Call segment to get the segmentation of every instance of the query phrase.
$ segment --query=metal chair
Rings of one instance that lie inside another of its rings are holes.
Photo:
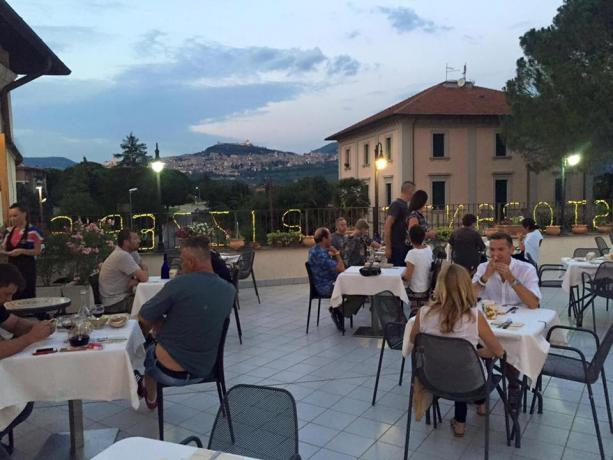
[[[311,268],[309,263],[305,262],[309,283],[309,304],[306,331],[308,335],[311,312],[312,301],[316,299],[318,300],[317,317],[317,326],[319,326],[321,299],[330,299],[332,295],[323,295],[318,292],[314,284],[314,280]]]
[[[596,236],[595,239],[596,244],[599,250],[600,255],[604,256],[604,255],[608,254],[610,249],[607,245],[603,237],[599,236]]]
[[[613,233],[609,233],[609,238],[611,242],[612,246],[613,244]]]
[[[236,290],[235,300],[233,306],[234,313],[239,339],[240,344],[242,344],[242,330],[238,311],[239,309],[239,268],[235,265],[227,266],[230,272],[232,283]]]
[[[573,258],[577,258],[581,257],[585,258],[586,257],[588,253],[592,252],[597,255],[601,254],[600,253],[600,249],[598,248],[576,248],[573,253]]]
[[[596,332],[595,299],[599,297],[606,299],[607,303],[611,299],[613,299],[613,262],[602,262],[593,277],[588,272],[582,272],[582,290],[581,305],[577,310],[577,326],[582,327],[583,312],[591,305],[592,309],[593,317],[594,332]]]
[[[214,382],[216,383],[220,404],[222,404],[226,393],[223,358],[226,337],[230,320],[228,316],[224,321],[222,328],[220,339],[217,350],[217,356],[210,375],[201,379],[197,379],[192,384],[196,384]],[[158,383],[157,384],[157,403],[158,419],[159,439],[164,441],[164,416],[163,389],[168,386]]]
[[[404,332],[407,321],[402,305],[402,301],[389,291],[384,291],[377,294],[373,297],[373,307],[383,333],[380,356],[377,370],[375,386],[373,392],[372,405],[375,405],[382,363],[386,343],[391,350],[402,350]],[[402,357],[401,367],[399,381],[399,385],[402,385],[402,381],[405,362],[405,358]]]
[[[238,262],[239,270],[239,279],[242,280],[247,278],[251,276],[256,295],[258,299],[258,303],[261,303],[253,267],[255,256],[255,252],[253,248],[246,248],[240,250],[241,257]]]
[[[600,342],[598,336],[590,330],[565,326],[555,326],[550,329],[546,337],[549,342],[553,332],[557,329],[562,329],[591,335],[594,339],[596,346],[596,351],[591,361],[588,361],[582,351],[573,347],[558,345],[550,343],[550,351],[540,376],[537,382],[537,386],[541,385],[543,375],[581,383],[587,386],[594,424],[601,458],[605,460],[605,457],[600,430],[592,388],[600,376],[602,380],[610,431],[613,434],[613,423],[604,366],[613,342],[613,324],[608,330],[602,342]],[[538,399],[538,413],[542,413],[542,398]],[[565,355],[552,353],[552,349],[565,351]],[[531,406],[531,414],[534,408],[535,399],[533,398]],[[579,357],[569,356],[568,352],[575,353]]]
[[[208,449],[221,451],[242,456],[274,460],[300,460],[299,450],[297,413],[295,400],[289,391],[279,388],[240,384],[231,388],[226,395],[223,405],[218,411],[209,440]]]
[[[489,455],[489,419],[490,413],[489,396],[493,389],[497,391],[504,405],[507,444],[510,445],[509,423],[506,396],[506,381],[503,375],[493,374],[495,360],[489,360],[486,374],[483,370],[482,361],[473,345],[465,339],[437,336],[420,332],[416,335],[412,355],[412,371],[407,420],[404,456],[405,460],[408,456],[414,387],[415,378],[419,379],[423,387],[435,397],[461,402],[472,402],[485,399],[486,411],[484,428],[485,432],[485,460]],[[501,360],[501,368],[504,368],[504,356]]]
[[[34,403],[32,402],[28,402],[22,411],[4,430],[0,431],[0,459],[10,458],[14,450],[14,436],[13,431],[15,427],[25,421],[29,417],[32,412]],[[1,442],[4,437],[8,437],[8,442],[6,443]]]

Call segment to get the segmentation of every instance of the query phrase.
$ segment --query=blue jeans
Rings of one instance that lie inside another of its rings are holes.
[[[168,386],[181,386],[199,383],[205,379],[193,376],[187,372],[185,373],[185,377],[181,378],[167,374],[158,365],[158,360],[155,354],[155,344],[153,342],[147,345],[145,361],[144,360],[145,374],[153,378],[158,383]]]

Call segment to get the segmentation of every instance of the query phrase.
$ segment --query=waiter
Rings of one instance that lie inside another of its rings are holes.
[[[9,206],[9,221],[14,225],[6,230],[2,245],[3,252],[8,255],[8,262],[18,268],[25,281],[25,288],[14,296],[15,299],[19,299],[32,298],[36,297],[36,283],[37,279],[36,264],[36,256],[40,255],[43,238],[42,233],[38,228],[29,224],[28,213],[24,206],[18,203]]]

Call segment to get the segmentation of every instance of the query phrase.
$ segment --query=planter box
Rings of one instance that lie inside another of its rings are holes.
[[[613,232],[613,224],[604,224],[606,225],[601,225],[596,227],[596,230],[600,233],[608,234]]]
[[[240,249],[244,247],[245,243],[244,239],[230,239],[228,243],[228,247],[235,251]]]
[[[305,236],[305,238],[303,238],[302,243],[305,247],[311,247],[315,245],[314,237],[312,236]]]
[[[523,228],[521,225],[517,224],[512,224],[508,225],[505,224],[501,225],[497,225],[494,227],[498,232],[502,232],[507,233],[512,236],[516,237],[523,233]]]
[[[575,224],[571,226],[571,229],[572,233],[577,234],[585,234],[589,231],[588,230],[587,224]]]
[[[551,225],[553,226],[546,226],[544,231],[545,233],[546,234],[552,236],[559,236],[561,233],[561,227],[556,225]]]

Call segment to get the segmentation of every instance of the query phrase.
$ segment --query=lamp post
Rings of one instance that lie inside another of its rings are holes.
[[[565,231],[565,215],[566,193],[566,171],[567,167],[573,167],[579,164],[581,160],[581,154],[577,153],[575,154],[567,155],[562,159],[561,168],[561,220],[560,224],[561,232],[564,233]]]
[[[132,217],[133,213],[132,200],[132,193],[138,191],[138,188],[134,187],[135,188],[131,188],[128,190],[129,194],[129,209],[130,215],[129,213],[130,220],[129,218],[130,224],[130,229],[134,228],[133,227],[133,222]]]
[[[47,198],[43,199],[43,186],[41,185],[37,185],[36,188],[38,194],[39,210],[40,224],[42,227],[44,222],[43,209],[43,204],[46,199]]]
[[[159,150],[157,141],[156,144],[154,161],[151,164],[152,170],[156,173],[157,183],[157,189],[158,203],[162,209],[161,188],[160,177],[161,173],[165,166],[164,162],[160,160]],[[161,232],[158,231],[158,249],[163,249],[163,246],[161,236]],[[159,222],[159,219],[156,220]]]
[[[374,183],[375,191],[374,189],[375,208],[373,218],[374,228],[373,237],[379,236],[379,192],[378,179],[379,171],[383,170],[387,165],[387,161],[383,154],[382,144],[378,142],[375,148],[375,170]]]
[[[195,186],[195,190],[197,193],[197,198],[196,196],[194,197],[195,201],[195,203],[198,203],[200,200],[200,191],[199,186]]]

